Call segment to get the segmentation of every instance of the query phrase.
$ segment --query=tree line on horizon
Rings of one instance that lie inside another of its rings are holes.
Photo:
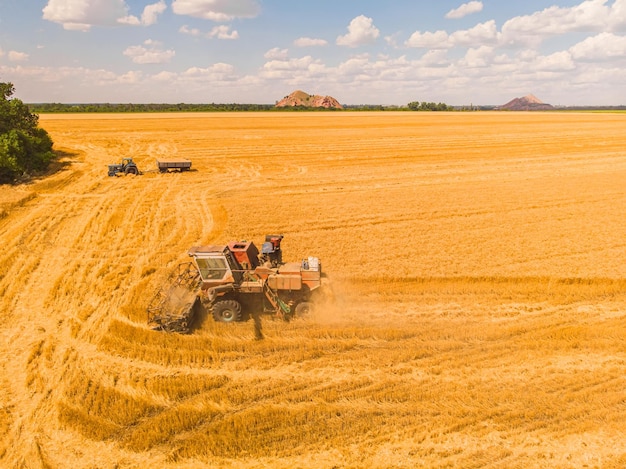
[[[344,110],[331,108],[301,106],[285,107],[277,108],[274,104],[204,103],[197,104],[187,103],[76,103],[33,103],[29,105],[34,112],[41,113],[125,113],[178,112],[256,112],[261,111],[282,112],[317,111],[322,112],[361,111],[443,111],[464,110],[442,103],[416,102],[403,106],[365,105],[344,105]],[[473,108],[478,111],[478,106]]]
[[[177,112],[329,112],[384,111],[444,112],[458,111],[462,112],[473,111],[489,111],[499,108],[495,105],[468,105],[454,106],[443,103],[413,101],[404,106],[390,105],[359,104],[355,105],[343,105],[343,109],[304,106],[282,107],[278,108],[273,104],[219,103],[76,103],[33,103],[27,104],[34,113],[154,113]],[[560,106],[553,108],[556,111],[626,111],[626,105],[617,106]]]

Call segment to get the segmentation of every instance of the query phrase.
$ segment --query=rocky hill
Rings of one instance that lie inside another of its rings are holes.
[[[533,95],[531,94],[523,97],[516,98],[501,106],[497,107],[498,110],[523,111],[548,110],[553,109],[553,106],[549,104],[543,102]]]
[[[293,92],[276,103],[276,107],[292,107],[299,106],[306,107],[343,109],[342,105],[334,98],[330,96],[312,95],[300,90],[298,90]]]

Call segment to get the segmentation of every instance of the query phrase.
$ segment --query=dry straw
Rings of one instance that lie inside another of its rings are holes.
[[[287,115],[257,114],[41,117],[41,123],[66,152],[64,170],[19,189],[0,187],[0,303],[3,312],[0,396],[0,465],[8,467],[347,467],[620,467],[626,463],[624,383],[626,288],[623,208],[626,204],[626,128],[623,114],[518,113],[300,113]],[[311,319],[288,322],[263,318],[264,341],[255,341],[253,323],[219,324],[203,317],[192,335],[169,335],[147,329],[145,309],[151,297],[192,246],[241,239],[259,240],[273,232],[285,233],[285,257],[291,261],[317,254],[332,283],[332,299],[319,306]],[[155,158],[174,154],[192,159],[194,171],[182,174],[151,173]],[[144,176],[108,179],[105,167],[122,156],[134,156]]]

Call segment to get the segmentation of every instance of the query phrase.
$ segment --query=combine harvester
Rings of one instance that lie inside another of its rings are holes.
[[[257,313],[270,313],[289,320],[295,316],[305,315],[310,311],[312,299],[321,292],[322,282],[321,263],[317,257],[309,257],[299,262],[283,263],[281,245],[283,235],[267,235],[260,254],[254,243],[246,241],[232,242],[226,245],[213,245],[193,247],[187,252],[193,261],[181,264],[171,276],[167,287],[160,289],[148,306],[148,323],[153,329],[171,332],[188,333],[197,314],[203,308],[211,313],[216,321],[227,322],[242,321]]]

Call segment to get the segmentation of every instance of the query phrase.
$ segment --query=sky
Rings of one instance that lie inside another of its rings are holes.
[[[450,105],[498,105],[529,94],[556,106],[589,105],[626,105],[626,0],[471,0],[135,0],[0,0],[0,82],[14,83],[15,97],[27,103],[242,103],[273,104],[295,90],[334,97],[342,104],[404,105],[414,101],[443,102]]]

